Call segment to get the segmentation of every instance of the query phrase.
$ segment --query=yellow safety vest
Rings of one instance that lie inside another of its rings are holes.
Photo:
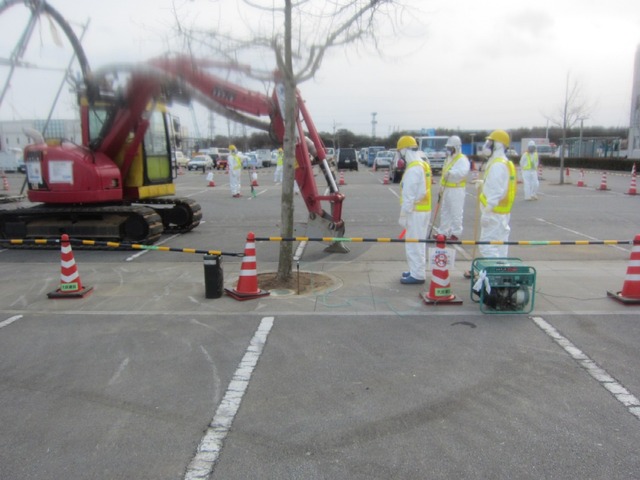
[[[535,151],[532,155],[528,152],[526,152],[526,160],[525,165],[521,166],[522,170],[530,170],[536,168],[535,166],[538,164],[538,155]]]
[[[495,163],[501,163],[507,166],[509,173],[508,188],[506,194],[500,201],[497,206],[494,207],[492,211],[499,214],[509,214],[515,199],[517,182],[516,177],[516,170],[513,162],[504,158],[496,158],[486,171],[484,177],[486,179],[491,168]],[[483,206],[487,206],[487,200],[483,191],[480,195],[480,201]]]
[[[419,161],[414,161],[408,164],[407,169],[411,168],[415,166],[420,166],[424,171],[424,175],[426,191],[426,195],[419,201],[415,205],[415,211],[426,212],[431,211],[431,170],[429,164],[421,160],[417,160]],[[401,204],[402,202],[402,196],[401,198]]]
[[[283,153],[279,152],[277,156],[276,166],[282,166],[283,164]]]
[[[235,170],[241,170],[242,168],[242,159],[237,154],[233,154],[231,155],[234,160],[234,163],[232,167]]]
[[[444,166],[440,181],[441,185],[448,188],[465,187],[466,185],[466,178],[462,179],[461,181],[456,183],[454,182],[449,182],[445,180],[447,177],[450,170],[453,166],[459,159],[463,157],[463,153],[460,153]]]

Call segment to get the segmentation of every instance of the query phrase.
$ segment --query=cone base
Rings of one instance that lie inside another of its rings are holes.
[[[609,291],[607,291],[607,296],[608,296],[619,302],[627,305],[636,304],[640,304],[640,297],[636,298],[626,297],[622,296],[620,291],[616,293]]]
[[[459,305],[463,304],[463,301],[459,299],[453,294],[447,296],[435,297],[431,297],[428,292],[420,295],[426,305]]]
[[[637,195],[637,192],[635,191],[629,191],[625,194],[630,195]]]
[[[257,292],[250,293],[246,293],[240,292],[234,289],[225,288],[225,291],[228,295],[237,300],[240,301],[248,300],[270,295],[269,291],[258,290]]]
[[[88,295],[93,291],[93,287],[84,287],[80,290],[69,292],[65,292],[59,289],[56,290],[47,294],[48,298],[52,299],[71,298],[82,298]]]

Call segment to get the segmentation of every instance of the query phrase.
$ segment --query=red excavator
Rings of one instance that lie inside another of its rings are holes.
[[[91,73],[86,57],[76,36],[63,17],[48,4],[41,0],[36,2],[39,13],[46,13],[61,26],[74,49],[83,73],[84,83],[78,90],[82,136],[80,145],[68,141],[46,142],[38,131],[27,132],[34,141],[24,149],[28,188],[28,198],[39,205],[0,212],[0,235],[5,238],[57,238],[63,233],[79,238],[114,239],[139,243],[154,243],[164,231],[185,232],[197,227],[202,216],[200,205],[191,199],[175,197],[175,166],[172,160],[172,127],[166,106],[172,102],[196,101],[234,121],[268,131],[277,143],[282,144],[284,136],[284,122],[279,106],[283,102],[282,85],[274,76],[276,87],[271,97],[239,87],[210,73],[211,68],[220,68],[221,64],[182,56],[164,57],[133,65],[114,65]],[[340,193],[325,157],[325,148],[298,92],[297,94],[295,178],[309,213],[309,236],[343,237],[342,204],[345,196]],[[328,183],[328,193],[319,196],[312,169],[315,163],[320,164]],[[25,2],[21,0],[8,0],[0,6],[0,15],[7,7]],[[335,242],[334,251],[342,251],[340,242]],[[328,202],[330,214],[323,209],[322,202]],[[270,117],[268,123],[258,117]]]

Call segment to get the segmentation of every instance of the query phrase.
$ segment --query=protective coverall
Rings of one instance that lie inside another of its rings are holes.
[[[242,162],[241,158],[236,151],[229,154],[229,172],[230,188],[232,196],[237,198],[241,196],[241,184]]]
[[[480,241],[508,241],[510,232],[510,211],[515,197],[517,180],[514,164],[506,158],[503,145],[496,141],[494,145],[494,150],[487,164],[479,198],[481,205],[481,226]],[[480,257],[508,257],[508,245],[479,245]]]
[[[403,149],[400,153],[404,158],[407,166],[402,179],[401,210],[399,224],[406,229],[406,238],[426,239],[431,215],[431,171],[428,163],[423,161],[415,150]],[[405,243],[405,250],[409,271],[404,273],[400,283],[424,283],[426,275],[426,243]]]
[[[466,189],[466,181],[470,168],[470,163],[467,157],[461,153],[456,152],[453,157],[449,156],[444,166],[440,182],[442,191],[442,196],[440,208],[440,222],[439,226],[436,230],[438,234],[444,235],[448,238],[455,237],[459,239],[461,237],[463,229],[463,212]]]
[[[277,185],[278,184],[282,183],[283,177],[283,153],[281,150],[277,152],[276,167],[274,174],[274,181]]]
[[[537,200],[537,194],[539,186],[538,173],[537,173],[539,161],[538,160],[538,154],[533,147],[523,154],[519,163],[522,173],[524,196],[524,200]]]

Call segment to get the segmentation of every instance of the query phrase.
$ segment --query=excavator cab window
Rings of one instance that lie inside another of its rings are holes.
[[[94,149],[98,147],[109,128],[106,124],[109,123],[109,112],[106,106],[98,107],[95,106],[89,109],[88,122],[89,145]]]
[[[150,124],[145,134],[144,143],[144,149],[146,156],[146,162],[145,175],[148,183],[152,184],[170,181],[172,173],[171,172],[170,139],[168,133],[168,120],[166,114],[160,110],[154,110],[149,120]]]

